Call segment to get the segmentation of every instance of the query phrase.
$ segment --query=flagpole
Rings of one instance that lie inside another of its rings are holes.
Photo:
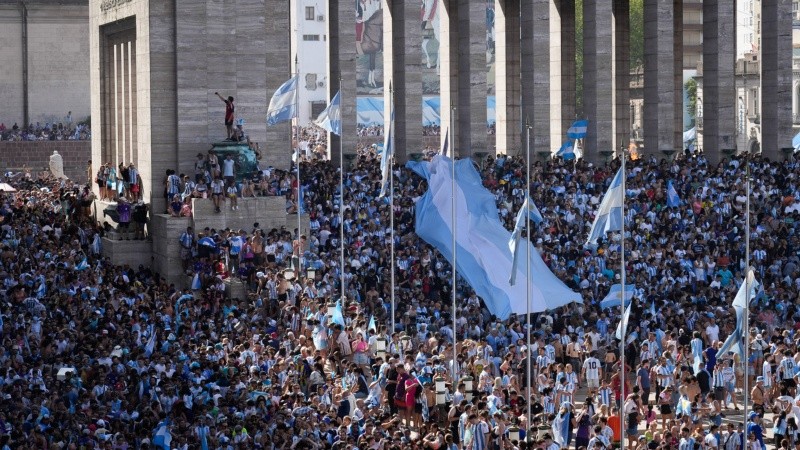
[[[297,218],[298,228],[297,232],[298,252],[298,264],[296,277],[299,283],[302,281],[302,258],[303,252],[301,238],[301,189],[300,166],[301,158],[299,144],[299,66],[298,57],[296,53],[295,58],[295,76],[298,78],[295,86],[295,122],[294,138],[298,144],[296,166],[297,188]],[[291,145],[294,147],[294,140]]]
[[[394,143],[390,141],[385,145],[392,145],[391,152],[387,155],[390,159],[385,163],[388,165],[390,190],[390,236],[391,240],[390,247],[391,267],[390,265],[391,289],[391,316],[392,333],[395,333],[395,314],[396,310],[395,293],[395,238],[394,215],[394,198],[393,175],[393,168],[392,168],[394,157]],[[394,115],[390,112],[390,140],[394,140]],[[394,111],[393,92],[391,83],[389,87],[390,107],[390,111]]]
[[[625,251],[625,211],[626,177],[626,157],[625,150],[621,148],[622,166],[621,164],[622,178],[621,182],[622,194],[622,208],[621,235],[621,289],[622,287],[620,298],[622,316],[621,327],[622,325],[621,342],[621,356],[620,360],[621,364],[620,370],[621,378],[621,398],[619,403],[622,408],[626,399],[625,383],[626,375],[625,348],[627,329],[627,318],[625,312],[626,284]],[[621,434],[620,449],[625,450],[625,426],[620,425]],[[621,420],[624,425],[625,418],[622,410],[619,411]]]
[[[453,257],[452,266],[452,310],[453,332],[453,394],[457,391],[459,377],[457,367],[457,320],[456,312],[457,308],[456,291],[457,278],[456,263],[457,254],[456,249],[456,217],[455,210],[456,206],[455,195],[455,162],[456,150],[455,139],[453,139],[450,146],[451,150],[452,171],[451,178],[451,187],[452,191],[451,200],[451,214],[453,231],[452,246]],[[450,117],[451,123],[451,131],[454,131],[455,137],[454,119],[456,108],[451,106],[451,113]]]
[[[341,117],[340,115],[339,136],[339,142],[340,184],[340,209],[339,213],[340,225],[340,274],[341,278],[340,282],[341,288],[341,298],[344,299],[346,290],[345,283],[345,238],[343,221],[344,223],[344,187],[343,182],[344,178],[343,151],[343,125],[341,122]],[[341,83],[342,79],[340,74],[339,79],[339,90],[338,94],[340,95],[339,104],[341,109]]]
[[[750,296],[750,216],[750,209],[751,185],[749,161],[746,161],[746,206],[745,229],[745,241],[746,247],[745,260],[746,264],[745,271],[745,287],[746,297],[744,312],[744,324],[743,329],[744,349],[744,359],[743,363],[744,367],[743,400],[743,429],[747,430],[748,405],[749,397],[749,318]]]
[[[526,287],[527,341],[526,358],[527,362],[526,367],[527,386],[526,393],[527,417],[526,426],[526,434],[531,428],[531,385],[532,381],[531,372],[531,361],[532,357],[531,350],[531,331],[530,284],[530,246],[532,245],[530,227],[530,187],[531,181],[530,172],[531,168],[530,163],[530,138],[531,126],[528,118],[526,121],[526,176],[526,198],[525,202],[526,208],[525,214],[526,218],[527,241],[526,250]]]

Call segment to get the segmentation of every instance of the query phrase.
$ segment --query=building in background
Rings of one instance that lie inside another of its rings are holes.
[[[87,32],[89,25],[88,0],[28,0],[24,2],[15,0],[0,0],[0,95],[0,122],[9,127],[16,123],[21,126],[27,122],[35,124],[78,122],[86,120],[90,116],[89,43]]]
[[[291,46],[297,58],[300,75],[299,111],[300,123],[304,126],[309,124],[328,104],[327,91],[327,18],[326,14],[327,6],[327,0],[292,0],[291,29]]]

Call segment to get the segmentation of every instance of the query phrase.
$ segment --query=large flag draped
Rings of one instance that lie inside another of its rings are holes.
[[[298,75],[296,75],[282,84],[272,97],[269,104],[266,121],[268,125],[275,125],[292,119],[297,116],[297,111]]]
[[[526,271],[519,270],[516,277],[521,282],[511,286],[506,275],[511,272],[512,256],[508,248],[510,234],[501,223],[494,197],[483,185],[480,177],[470,159],[456,161],[456,191],[452,191],[452,159],[437,155],[429,162],[409,162],[406,166],[428,180],[428,191],[416,201],[416,219],[415,230],[418,236],[433,246],[452,264],[454,227],[456,233],[457,259],[456,268],[459,273],[484,301],[491,313],[505,321],[511,313],[524,314],[528,308],[526,304],[528,280]],[[548,269],[535,247],[529,242],[525,242],[530,246],[530,312],[539,312],[556,308],[572,302],[582,302],[580,294],[572,291]],[[456,212],[455,222],[459,225],[455,228],[452,213],[454,195]]]
[[[537,224],[541,223],[544,220],[541,214],[530,197],[528,195],[525,200],[516,217],[515,226],[508,244],[512,257],[512,261],[511,274],[509,280],[510,285],[513,286],[516,284],[516,279],[518,260],[519,256],[518,251],[518,245],[522,230],[525,226],[526,222],[525,217],[527,209],[530,209],[530,220]]]
[[[389,186],[389,178],[391,174],[391,159],[393,158],[394,150],[394,120],[395,116],[394,107],[393,103],[391,107],[390,122],[388,128],[385,134],[384,146],[381,155],[381,175],[382,173],[381,188],[379,197],[384,197],[387,193]]]
[[[618,231],[622,229],[623,221],[623,212],[624,194],[622,185],[623,177],[622,169],[620,169],[615,176],[599,207],[587,241],[588,244],[595,244],[597,239],[605,237],[607,231]]]
[[[571,139],[580,139],[585,138],[587,134],[588,124],[588,120],[576,120],[573,124],[567,131],[567,137]]]
[[[340,98],[340,91],[337,92],[326,109],[320,114],[315,122],[317,125],[326,130],[337,135],[341,136],[341,121]]]
[[[680,206],[681,202],[680,198],[673,184],[672,180],[669,180],[667,184],[667,207],[676,207]]]

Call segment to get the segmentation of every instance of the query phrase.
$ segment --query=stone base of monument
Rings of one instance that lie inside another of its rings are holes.
[[[152,243],[147,240],[125,240],[113,239],[114,236],[107,236],[102,239],[102,255],[110,259],[113,264],[118,265],[127,265],[135,269],[140,265],[148,267],[152,264]]]

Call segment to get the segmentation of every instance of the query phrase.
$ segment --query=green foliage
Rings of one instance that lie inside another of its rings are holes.
[[[697,82],[694,78],[690,78],[684,85],[688,100],[686,108],[687,108],[687,113],[690,117],[692,122],[692,126],[694,126],[695,119],[696,115],[697,95]]]

